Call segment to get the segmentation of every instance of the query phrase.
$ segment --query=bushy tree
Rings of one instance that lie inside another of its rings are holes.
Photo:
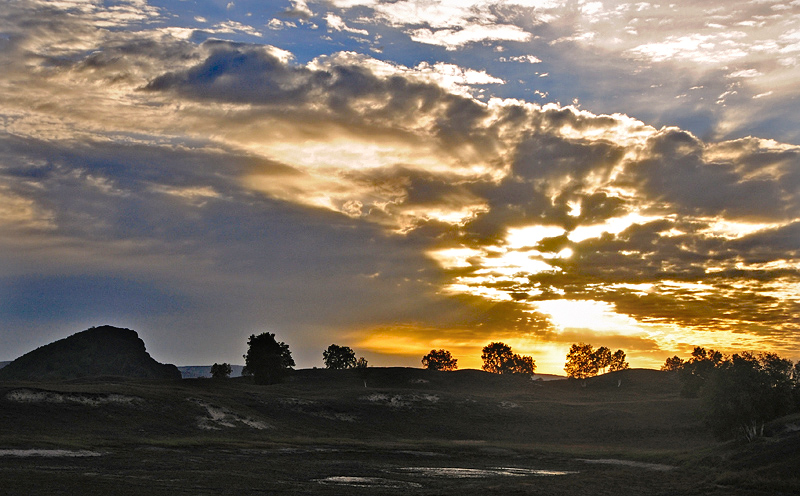
[[[689,359],[684,363],[680,369],[680,376],[682,384],[681,395],[685,397],[697,397],[701,389],[712,372],[716,368],[724,362],[725,358],[721,352],[711,349],[707,350],[701,347],[695,347]]]
[[[256,384],[274,384],[280,381],[288,369],[293,368],[295,364],[288,345],[275,339],[275,333],[263,333],[257,336],[252,334],[248,340],[248,351],[244,356],[245,360],[244,375],[252,375]]]
[[[707,412],[706,421],[717,437],[724,438],[742,436],[748,440],[763,436],[764,423],[787,413],[792,409],[792,381],[793,363],[773,353],[764,353],[756,355],[745,353],[735,354],[729,359],[720,361],[714,368],[709,371],[702,389],[701,396]]]
[[[793,394],[794,404],[796,408],[800,409],[800,360],[794,366],[792,370],[792,376]]]
[[[226,363],[219,364],[215,362],[211,367],[211,375],[213,379],[227,379],[232,372],[232,368],[230,364]]]
[[[323,360],[326,368],[333,369],[343,369],[355,367],[357,363],[355,353],[350,347],[344,346],[339,346],[335,344],[331,344],[323,353]]]
[[[622,350],[618,348],[612,355],[609,366],[609,371],[612,372],[618,371],[625,370],[629,368],[629,364],[626,360],[626,353]]]
[[[502,374],[506,368],[506,364],[513,359],[513,353],[510,346],[501,342],[493,342],[483,347],[481,357],[483,361],[482,370],[492,373]]]
[[[665,363],[661,367],[661,371],[672,371],[676,372],[680,370],[683,366],[684,360],[676,355],[666,359]]]
[[[367,388],[367,380],[369,375],[368,362],[364,357],[360,357],[356,360],[355,367],[357,372],[359,376],[363,381],[364,387]]]
[[[500,374],[534,374],[536,366],[532,357],[515,354],[507,344],[500,342],[493,342],[483,348],[482,353],[483,364],[482,369],[488,372]]]
[[[457,369],[457,359],[453,358],[450,352],[443,349],[432,350],[421,359],[423,367],[429,370],[444,371],[452,371]]]
[[[594,353],[592,345],[584,343],[572,344],[566,358],[564,369],[567,374],[568,378],[581,379],[596,376],[598,372],[598,367],[593,357]]]
[[[602,346],[594,350],[591,344],[581,343],[572,345],[566,357],[566,361],[564,369],[567,372],[568,378],[583,379],[596,376],[601,370],[604,374],[607,368],[610,372],[628,369],[629,365],[626,360],[626,353],[622,350],[618,350],[612,353],[609,348]]]
[[[717,437],[726,438],[739,436],[751,440],[764,434],[764,424],[800,406],[798,399],[800,392],[800,361],[796,364],[773,353],[754,354],[745,352],[728,357],[715,350],[695,347],[690,357],[685,362],[676,356],[667,360],[661,370],[678,370],[682,386],[682,396],[701,397],[706,413],[705,421]]]
[[[611,365],[612,359],[612,353],[610,349],[604,346],[601,346],[592,352],[591,356],[595,366],[598,370],[599,373],[605,373],[607,368]]]
[[[534,359],[532,357],[515,354],[513,356],[513,364],[512,373],[533,375],[535,374],[536,366]]]

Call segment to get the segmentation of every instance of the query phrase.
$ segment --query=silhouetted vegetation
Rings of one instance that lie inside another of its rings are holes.
[[[335,344],[331,344],[323,353],[323,361],[326,368],[333,369],[344,369],[351,368],[356,366],[356,359],[355,352],[350,347],[344,346],[339,346]]]
[[[599,372],[605,373],[607,370],[611,372],[623,370],[629,368],[625,353],[622,349],[612,353],[609,348],[602,346],[595,350],[591,344],[581,343],[572,345],[566,357],[566,361],[564,369],[567,372],[568,378],[579,379],[584,379],[598,375]]]
[[[363,357],[359,357],[356,361],[355,368],[359,376],[362,380],[365,388],[367,387],[367,381],[369,374],[368,365],[368,361]]]
[[[718,351],[695,347],[690,358],[684,362],[678,356],[667,359],[661,370],[678,371],[682,386],[681,395],[685,397],[701,397],[704,406],[706,423],[717,437],[724,439],[741,436],[749,441],[764,435],[764,427],[767,422],[789,413],[798,407],[800,361],[796,364],[773,353],[754,354],[746,352],[726,356]]]
[[[510,346],[501,342],[493,342],[482,349],[483,370],[491,373],[502,374],[527,374],[531,375],[535,373],[536,365],[532,357],[514,354]]]
[[[686,397],[697,397],[701,389],[709,377],[712,371],[724,361],[724,356],[721,352],[711,349],[707,350],[701,347],[695,347],[689,359],[683,363],[679,370],[682,386],[681,394]]]
[[[612,354],[611,361],[609,367],[609,372],[614,372],[629,369],[629,364],[626,359],[626,354],[623,350],[619,349]]]
[[[453,358],[450,352],[444,349],[432,350],[421,359],[424,369],[440,371],[452,371],[457,369],[457,359]]]
[[[287,344],[276,341],[274,333],[263,333],[257,336],[252,334],[248,340],[248,352],[244,355],[245,361],[245,367],[242,375],[252,375],[256,384],[277,384],[285,374],[287,370],[292,368],[295,364]]]
[[[590,344],[580,343],[572,345],[566,357],[565,370],[569,378],[583,379],[597,375],[598,371],[597,365],[593,358],[593,349]]]
[[[662,371],[676,372],[680,370],[684,364],[684,360],[676,355],[670,358],[666,359],[665,364],[661,368]]]
[[[612,355],[610,349],[604,346],[601,346],[594,351],[591,356],[598,371],[598,373],[605,373],[607,368],[611,365]]]
[[[214,379],[225,379],[229,378],[232,372],[232,368],[230,364],[226,363],[219,364],[215,362],[211,367],[211,377]]]
[[[764,435],[764,426],[766,422],[789,413],[792,408],[792,362],[781,358],[771,353],[763,353],[756,356],[746,353],[735,354],[715,368],[704,388],[703,397],[708,412],[707,422],[716,436],[726,438],[741,435],[750,440]]]

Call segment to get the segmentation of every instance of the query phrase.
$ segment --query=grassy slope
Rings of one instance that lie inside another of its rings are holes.
[[[273,428],[261,431],[249,429],[225,429],[224,441],[256,442],[281,439],[314,438],[390,441],[478,441],[580,449],[671,450],[703,445],[710,441],[698,418],[696,401],[680,398],[672,377],[653,371],[634,371],[624,374],[619,388],[614,374],[587,382],[586,388],[572,381],[540,382],[521,377],[498,376],[472,370],[444,373],[399,368],[370,369],[366,389],[355,371],[299,370],[283,384],[269,387],[255,387],[246,380],[187,380],[172,382],[77,382],[26,385],[31,389],[92,394],[115,393],[144,399],[134,406],[89,407],[69,404],[18,403],[2,400],[4,421],[26,427],[10,435],[18,441],[22,431],[36,434],[23,442],[39,440],[47,433],[57,438],[63,434],[59,423],[67,423],[87,446],[112,442],[135,442],[143,438],[163,442],[202,437],[214,439],[217,433],[197,431],[195,419],[207,415],[202,406],[187,400],[193,398],[269,424]],[[0,383],[0,397],[26,384]],[[109,427],[109,421],[125,419],[122,426]],[[1,432],[0,440],[7,444],[9,432]]]
[[[310,453],[292,459],[276,469],[285,476],[298,470],[323,473],[333,465],[347,460],[360,470],[375,470],[376,452],[381,460],[390,460],[402,453],[432,453],[460,466],[507,462],[580,466],[581,473],[622,484],[621,494],[638,494],[651,484],[664,484],[665,494],[718,494],[733,494],[732,488],[745,488],[737,494],[760,494],[758,487],[768,488],[767,494],[785,490],[790,493],[800,487],[793,470],[799,460],[797,436],[766,441],[755,446],[719,445],[703,428],[697,400],[680,398],[674,376],[656,371],[634,370],[602,376],[582,383],[574,381],[532,381],[523,377],[498,376],[471,370],[443,373],[401,368],[371,368],[365,386],[356,371],[300,370],[279,385],[266,387],[253,386],[247,379],[166,381],[162,382],[99,380],[42,384],[0,383],[0,448],[60,448],[104,450],[117,456],[137,450],[181,450],[198,453],[199,465],[220,453],[257,453]],[[116,394],[136,398],[133,402],[92,406],[68,400],[62,403],[10,401],[8,394],[21,389],[42,390],[97,400]],[[610,457],[681,465],[681,469],[668,475],[650,471],[644,475],[629,468],[584,466],[576,458]],[[212,423],[206,404],[228,414],[228,427]],[[206,480],[207,487],[221,482],[232,469],[221,466],[216,478]],[[258,431],[236,419],[256,420],[270,427]],[[438,487],[441,494],[469,492],[467,487]],[[63,477],[39,471],[30,476],[54,478],[64,484]],[[12,472],[21,492],[25,489],[21,472]],[[200,430],[198,422],[218,426],[219,430]],[[326,458],[329,451],[350,453]],[[445,463],[435,456],[425,463]],[[75,459],[70,466],[92,462]],[[286,493],[304,493],[298,486]],[[549,493],[559,494],[558,486],[552,486]],[[132,467],[141,461],[125,460]]]

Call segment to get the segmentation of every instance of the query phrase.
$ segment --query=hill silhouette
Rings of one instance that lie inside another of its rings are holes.
[[[174,365],[159,363],[147,353],[144,343],[135,331],[106,325],[89,329],[41,347],[22,356],[0,369],[0,380],[50,381],[109,376],[145,379],[181,379],[181,374]]]

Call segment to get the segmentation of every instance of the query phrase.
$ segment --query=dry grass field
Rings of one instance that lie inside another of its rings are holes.
[[[699,401],[680,397],[678,380],[667,372],[630,370],[581,381],[535,381],[523,376],[500,376],[477,371],[436,372],[403,368],[369,368],[365,383],[355,370],[298,370],[277,386],[255,386],[247,378],[223,380],[133,381],[110,378],[52,383],[0,382],[0,493],[12,495],[58,494],[103,495],[397,494],[460,495],[501,491],[505,494],[575,495],[797,494],[800,488],[796,467],[800,461],[800,434],[782,431],[800,421],[789,417],[770,427],[770,437],[749,443],[715,441],[704,426]]]

